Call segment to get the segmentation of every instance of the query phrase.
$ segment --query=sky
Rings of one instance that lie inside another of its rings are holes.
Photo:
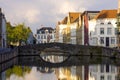
[[[20,23],[24,23],[28,26],[30,27],[34,34],[35,34],[37,29],[41,28],[42,26],[45,27],[51,27],[55,28],[56,25],[58,21],[61,21],[64,17],[68,15],[69,12],[82,12],[86,10],[95,10],[97,11],[105,9],[117,9],[118,5],[118,0],[0,0],[0,7],[2,8],[2,12],[3,12],[5,16],[7,21],[10,22],[11,22],[12,25],[15,25]]]

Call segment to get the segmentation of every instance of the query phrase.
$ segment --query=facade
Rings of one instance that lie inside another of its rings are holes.
[[[89,75],[89,80],[119,80],[117,78],[118,74],[117,67],[113,65],[92,65],[90,66],[89,67],[89,73],[88,71]]]
[[[63,31],[67,26],[67,22],[68,18],[66,16],[60,23],[59,21],[56,27],[56,42],[58,42],[63,43],[64,41],[63,42],[63,37],[64,31]]]
[[[0,48],[4,48],[7,47],[6,38],[6,20],[4,15],[1,10],[1,7],[0,10]]]
[[[70,26],[70,43],[72,44],[76,44],[77,42],[77,29],[79,25],[77,24],[79,24],[79,20],[80,14],[79,12],[71,12],[70,11],[69,16],[68,29]]]
[[[89,36],[91,28],[95,26],[92,25],[92,27],[90,22],[93,18],[94,20],[94,17],[100,12],[98,11],[86,11],[82,13],[82,31],[81,29],[82,33],[82,45],[89,45]]]
[[[80,13],[78,12],[69,12],[68,16],[67,17],[67,22],[66,26],[63,30],[63,43],[67,43],[76,44],[77,42],[77,37],[76,39],[77,33],[77,29],[79,25],[78,26],[79,22],[79,17]]]
[[[116,18],[117,14],[117,10],[102,10],[95,18],[95,20],[93,20],[93,24],[91,21],[92,25],[94,25],[94,28],[91,28],[89,39],[90,45],[98,46],[111,47],[116,47],[117,45],[117,23],[116,25],[117,19]]]
[[[37,42],[36,41],[37,44],[42,43],[48,43],[55,42],[55,30],[53,28],[49,27],[43,27],[37,30],[36,38]]]

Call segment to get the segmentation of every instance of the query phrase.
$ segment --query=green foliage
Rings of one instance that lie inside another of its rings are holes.
[[[24,75],[24,73],[30,73],[31,69],[30,67],[24,66],[25,67],[19,66],[14,66],[14,67],[7,70],[6,73],[6,77],[8,78],[13,74],[14,74],[20,77]]]
[[[18,24],[14,26],[13,26],[9,23],[7,23],[7,41],[9,45],[11,42],[14,43],[22,41],[26,42],[30,32],[31,32],[30,28],[26,26],[24,25],[26,24]]]
[[[7,78],[10,77],[11,73],[12,75],[12,69],[11,68],[6,71],[6,76]]]
[[[21,66],[14,66],[13,70],[12,68],[13,73],[17,75],[18,76],[23,76],[23,72]]]

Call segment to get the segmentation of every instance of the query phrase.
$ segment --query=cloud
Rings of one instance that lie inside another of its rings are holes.
[[[113,9],[117,8],[117,1],[119,0],[107,0],[103,1],[99,0],[0,0],[0,6],[3,10],[3,11],[5,14],[7,21],[9,21],[13,24],[18,24],[16,23],[24,22],[28,25],[29,25],[34,31],[36,27],[37,28],[41,25],[55,27],[56,23],[61,20],[66,16],[68,15],[68,12],[74,12],[72,11],[78,12],[86,10],[96,10],[109,9]]]

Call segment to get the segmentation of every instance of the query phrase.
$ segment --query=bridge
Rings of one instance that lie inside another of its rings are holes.
[[[67,55],[78,56],[98,56],[111,57],[120,58],[120,51],[116,49],[104,47],[97,46],[93,46],[77,45],[73,44],[57,43],[46,43],[44,44],[38,44],[32,45],[20,46],[18,49],[19,53],[18,51],[19,54],[17,55],[22,56],[26,56],[31,55],[35,56],[36,55],[40,55],[41,52],[44,51],[49,48],[52,49],[55,49],[57,51],[56,49],[60,49],[59,50],[58,52],[62,52],[66,54],[62,54],[63,56]],[[50,52],[50,50],[48,51]],[[54,50],[51,50],[52,51]]]
[[[48,43],[44,44],[40,44],[30,45],[20,46],[15,48],[8,51],[2,52],[0,54],[0,72],[1,72],[10,67],[14,65],[20,65],[31,66],[48,67],[62,67],[67,66],[82,65],[99,64],[111,64],[118,65],[119,67],[120,63],[119,61],[120,59],[120,54],[119,50],[110,48],[94,46],[75,45],[72,44],[56,43]],[[45,61],[40,55],[44,53],[49,56],[49,55],[60,56],[67,57],[66,59],[61,62],[57,63],[53,63]],[[52,53],[50,52],[56,52],[54,53],[50,54]],[[59,54],[60,53],[62,54]]]

